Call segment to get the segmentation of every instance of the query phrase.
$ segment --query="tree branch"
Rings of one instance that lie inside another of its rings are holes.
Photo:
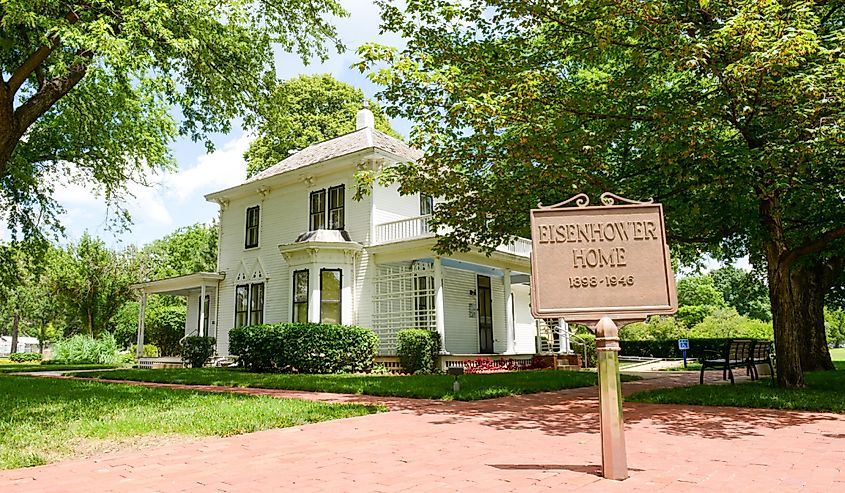
[[[71,90],[84,76],[87,72],[87,65],[74,65],[69,69],[68,74],[62,77],[52,79],[45,82],[41,90],[15,110],[14,115],[19,123],[19,127],[24,131],[30,126],[54,104]],[[89,58],[93,57],[93,52],[87,51],[79,55]]]
[[[36,71],[60,43],[58,36],[51,36],[49,39],[49,45],[43,45],[36,50],[12,75],[9,80],[8,85],[10,94],[13,96],[31,74]],[[79,19],[78,13],[72,11],[68,13],[65,19],[71,24],[76,23]]]
[[[802,256],[819,252],[830,242],[838,238],[845,236],[845,225],[838,228],[827,232],[816,239],[790,251],[787,257],[790,262]]]

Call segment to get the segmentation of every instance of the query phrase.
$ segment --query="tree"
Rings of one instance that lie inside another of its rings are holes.
[[[734,307],[740,315],[764,321],[771,321],[771,309],[767,289],[764,283],[759,280],[755,272],[748,272],[733,266],[725,266],[711,272],[710,275],[713,279],[714,285],[722,294],[728,305]]]
[[[316,75],[303,75],[278,83],[272,88],[271,95],[260,108],[258,122],[258,135],[245,154],[248,175],[252,176],[286,158],[290,153],[318,142],[339,136],[355,130],[355,117],[365,99],[361,90],[335,79],[329,74]],[[376,129],[398,138],[378,104],[371,100],[367,100],[375,118]]]
[[[148,172],[173,165],[168,144],[178,133],[200,140],[207,132],[229,130],[231,118],[241,117],[248,126],[254,121],[255,103],[266,95],[264,81],[274,77],[274,46],[303,56],[326,56],[326,41],[342,49],[328,17],[346,15],[335,0],[232,0],[220,3],[203,0],[167,0],[141,3],[106,0],[95,2],[73,2],[16,0],[4,2],[0,28],[0,164],[0,207],[12,230],[28,236],[37,235],[45,228],[60,229],[57,206],[51,195],[58,178],[94,187],[119,212],[128,181],[144,182]]]
[[[825,309],[825,321],[827,332],[827,338],[836,348],[845,345],[845,310],[839,308],[834,309]]]
[[[510,0],[456,2],[420,0],[401,8],[381,1],[383,30],[400,33],[409,42],[402,51],[371,44],[360,48],[362,70],[387,64],[369,76],[384,87],[387,114],[416,121],[411,142],[426,151],[421,163],[396,167],[382,178],[401,178],[401,191],[446,197],[434,212],[434,223],[451,228],[438,242],[441,250],[464,249],[475,243],[491,249],[505,237],[528,234],[527,210],[538,203],[555,204],[580,191],[595,196],[607,189],[635,199],[652,197],[664,204],[669,240],[730,258],[748,254],[766,273],[775,332],[778,384],[783,387],[802,386],[802,312],[819,309],[818,297],[808,297],[799,282],[806,265],[843,255],[845,204],[842,200],[845,171],[845,55],[845,11],[838,2],[722,0],[704,2],[572,1],[552,3]]]
[[[139,254],[141,258],[140,262],[144,265],[144,275],[150,278],[163,278],[180,276],[198,272],[212,272],[217,270],[218,237],[219,227],[215,221],[211,226],[200,223],[178,229],[172,233],[145,246]]]
[[[64,308],[68,322],[77,328],[83,330],[90,336],[98,335],[107,329],[110,321],[124,303],[133,298],[129,285],[138,280],[138,269],[129,255],[109,250],[101,240],[93,238],[85,233],[77,244],[68,246],[63,250],[55,250],[49,261],[49,276],[51,289]]]

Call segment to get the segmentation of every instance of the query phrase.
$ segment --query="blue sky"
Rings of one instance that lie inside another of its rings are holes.
[[[57,187],[56,197],[66,210],[62,220],[66,228],[67,240],[74,241],[87,231],[117,248],[131,244],[144,245],[179,228],[199,222],[209,222],[218,215],[218,206],[203,199],[205,194],[239,184],[246,178],[246,164],[242,158],[252,137],[236,126],[231,133],[212,135],[216,148],[215,152],[208,154],[203,144],[180,138],[172,147],[179,170],[150,177],[154,185],[150,187],[131,186],[130,191],[134,197],[127,200],[125,204],[132,216],[133,222],[128,231],[120,233],[109,229],[109,212],[95,193],[83,187],[66,184]],[[306,66],[297,55],[277,53],[278,78],[285,79],[301,74],[329,73],[340,80],[361,88],[367,96],[373,97],[379,88],[368,81],[364,75],[348,67],[357,60],[356,49],[363,43],[373,41],[396,46],[402,46],[402,38],[378,35],[379,10],[370,0],[339,0],[351,16],[341,19],[336,19],[334,23],[347,50],[342,54],[333,53],[327,61],[311,60]],[[393,127],[402,135],[409,135],[410,123],[406,121],[392,121]]]

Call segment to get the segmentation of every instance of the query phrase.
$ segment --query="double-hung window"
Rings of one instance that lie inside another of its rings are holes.
[[[258,205],[253,207],[247,208],[246,213],[245,248],[254,248],[258,246],[259,234],[259,215],[260,209]]]
[[[425,216],[433,214],[434,205],[433,202],[433,197],[425,194],[420,194],[420,215]]]
[[[236,286],[235,301],[235,327],[259,324],[263,323],[264,299],[264,283],[249,284]]]
[[[345,189],[344,184],[330,188],[311,192],[310,196],[309,219],[309,230],[328,229],[333,229],[340,230],[345,228]]]
[[[310,193],[310,213],[309,230],[313,231],[320,229],[325,229],[325,207],[326,203],[325,190],[321,190]]]
[[[320,306],[321,309],[320,316],[321,323],[330,324],[341,324],[341,299],[342,273],[340,269],[322,269],[320,272],[321,277],[320,282],[320,291],[321,295]]]
[[[303,323],[308,321],[309,280],[309,270],[298,270],[293,273],[293,308],[292,321]]]

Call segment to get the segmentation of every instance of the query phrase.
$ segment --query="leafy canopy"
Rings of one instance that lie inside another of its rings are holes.
[[[191,0],[64,2],[53,0],[5,0],[0,23],[0,210],[13,231],[27,236],[37,235],[47,229],[61,229],[58,216],[60,210],[51,196],[58,181],[73,182],[95,189],[119,212],[118,217],[126,216],[120,202],[129,181],[144,183],[149,172],[174,165],[168,145],[178,134],[200,139],[209,132],[228,132],[233,118],[240,117],[248,127],[254,122],[257,102],[266,96],[265,80],[273,80],[275,47],[305,56],[326,56],[326,42],[342,48],[327,18],[346,14],[335,0]]]
[[[258,136],[245,154],[248,176],[252,176],[288,157],[289,153],[303,149],[315,143],[355,131],[355,115],[360,110],[365,97],[361,90],[335,79],[329,74],[317,75],[302,75],[276,84],[272,89],[269,98],[260,107],[258,119]],[[398,138],[377,102],[367,100],[374,115],[376,129]]]

